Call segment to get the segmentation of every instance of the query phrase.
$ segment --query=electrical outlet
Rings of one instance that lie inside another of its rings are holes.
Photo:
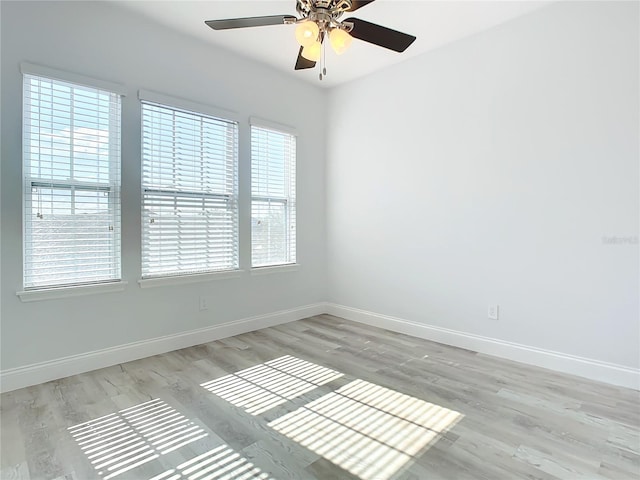
[[[206,297],[202,296],[200,296],[199,299],[199,310],[202,311],[206,310],[208,309],[208,305]]]
[[[499,305],[495,304],[496,305],[489,305],[488,310],[488,318],[494,320],[498,320],[499,318]]]

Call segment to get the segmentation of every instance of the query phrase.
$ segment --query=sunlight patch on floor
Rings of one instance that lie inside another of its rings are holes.
[[[148,480],[177,480],[181,479],[192,480],[274,480],[268,474],[264,472],[226,445],[221,445],[180,464],[176,468],[168,470]]]
[[[276,406],[298,397],[318,387],[343,376],[342,373],[287,355],[214,380],[201,384],[201,386],[232,404],[243,409],[253,415],[258,415]]]
[[[457,412],[361,379],[357,379],[301,407],[270,422],[268,426],[363,480],[385,480],[392,477],[461,420],[463,415]],[[288,355],[202,384],[204,388],[255,416],[281,405],[333,380],[343,377],[342,373]]]
[[[156,399],[80,424],[68,428],[69,432],[103,480],[108,480],[169,453],[208,435],[200,426],[183,415],[160,399]]]
[[[365,480],[385,480],[391,477],[413,458],[436,440],[463,417],[460,413],[363,380],[356,380],[271,422],[269,426],[349,472]]]

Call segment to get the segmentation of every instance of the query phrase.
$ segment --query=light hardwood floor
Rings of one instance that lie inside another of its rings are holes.
[[[1,479],[153,479],[157,480],[286,479],[531,479],[640,479],[640,392],[597,383],[323,315],[3,394],[1,398]]]

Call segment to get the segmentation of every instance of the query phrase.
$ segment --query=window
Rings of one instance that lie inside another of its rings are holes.
[[[143,200],[142,277],[147,278],[238,269],[238,217],[237,192],[238,124],[234,122],[143,100],[142,107],[142,180]]]
[[[121,99],[118,93],[28,73],[23,65],[23,121],[24,229],[23,244],[25,289],[78,285],[120,280],[121,275],[120,228],[120,131]]]
[[[252,267],[258,267],[296,263],[296,138],[292,134],[253,124],[251,128],[252,224]]]

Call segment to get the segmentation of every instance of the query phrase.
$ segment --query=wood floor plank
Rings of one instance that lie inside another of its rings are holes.
[[[412,480],[465,479],[615,480],[640,479],[640,393],[412,337],[326,315],[314,317],[2,394],[0,401],[1,438],[0,479],[95,480],[314,479]]]

